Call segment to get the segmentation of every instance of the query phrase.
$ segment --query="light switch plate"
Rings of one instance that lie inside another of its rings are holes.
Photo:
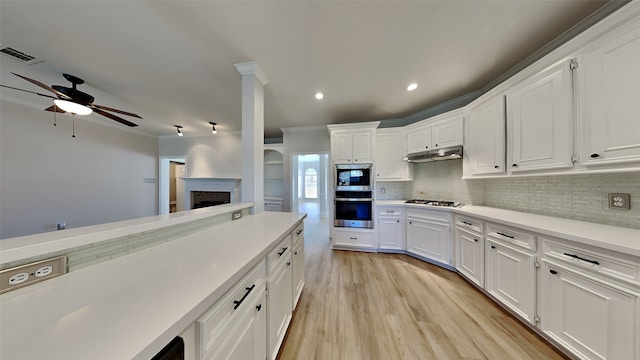
[[[630,210],[630,193],[608,193],[609,205],[609,209],[617,209]]]

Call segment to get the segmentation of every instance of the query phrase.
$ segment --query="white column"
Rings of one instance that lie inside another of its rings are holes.
[[[234,65],[242,76],[242,167],[241,202],[254,202],[254,212],[260,212],[264,210],[264,103],[264,86],[269,82],[255,62],[247,62]]]
[[[327,206],[327,187],[328,175],[327,160],[327,156],[324,154],[319,154],[319,175],[318,179],[319,189],[319,199],[320,217],[323,218],[328,217]]]

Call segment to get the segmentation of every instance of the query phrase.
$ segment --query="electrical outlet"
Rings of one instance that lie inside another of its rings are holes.
[[[65,274],[67,271],[67,260],[66,256],[61,256],[11,268],[0,271],[0,294],[26,286]]]
[[[242,212],[241,210],[237,210],[239,211],[232,212],[232,220],[236,220],[241,218],[242,216]]]
[[[630,193],[608,193],[609,205],[609,209],[619,209],[630,210]]]

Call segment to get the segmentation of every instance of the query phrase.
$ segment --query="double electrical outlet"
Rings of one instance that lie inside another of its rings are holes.
[[[23,265],[7,269],[0,271],[0,294],[29,285],[67,273],[67,259],[65,255],[60,257],[52,258]]]

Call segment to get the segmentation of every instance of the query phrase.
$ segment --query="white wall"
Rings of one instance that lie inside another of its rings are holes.
[[[55,230],[58,222],[65,221],[68,228],[84,226],[154,215],[157,211],[157,183],[144,183],[143,178],[157,178],[158,139],[86,121],[78,116],[76,120],[76,138],[72,138],[71,117],[67,115],[58,115],[58,127],[53,126],[53,113],[4,101],[0,101],[0,239]],[[104,121],[98,115],[89,115],[98,121]]]
[[[202,136],[162,136],[159,140],[159,155],[163,156],[186,157],[186,162],[185,177],[233,178],[239,179],[242,178],[242,141],[240,132],[223,133],[214,134],[209,133]]]
[[[291,211],[291,167],[291,156],[295,154],[310,154],[329,153],[331,144],[327,126],[314,126],[312,127],[294,127],[282,129],[283,133],[284,165],[284,187],[285,191],[283,207],[284,211]]]

